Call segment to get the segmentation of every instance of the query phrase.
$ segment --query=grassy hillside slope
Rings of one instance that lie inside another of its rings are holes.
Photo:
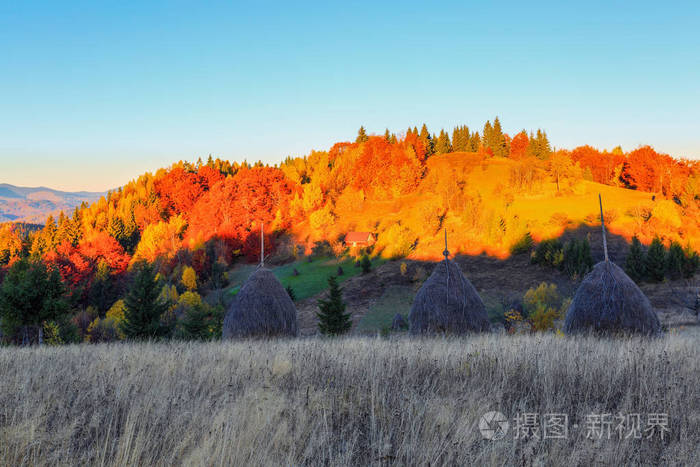
[[[680,211],[672,202],[650,193],[601,184],[579,178],[562,179],[558,190],[554,179],[541,168],[535,172],[532,183],[521,187],[513,181],[524,169],[518,161],[507,159],[486,159],[475,153],[451,153],[432,156],[427,162],[426,175],[414,192],[387,200],[363,199],[361,193],[348,202],[341,198],[334,205],[334,226],[321,229],[312,227],[309,222],[302,222],[292,227],[296,238],[310,242],[334,237],[353,230],[376,232],[379,237],[378,248],[390,251],[393,245],[416,239],[409,256],[414,259],[439,259],[444,248],[443,229],[447,229],[451,251],[472,255],[484,252],[502,258],[507,257],[513,244],[529,232],[535,240],[560,236],[564,230],[599,223],[598,194],[602,194],[609,230],[628,239],[636,234],[648,243],[655,232],[699,247],[700,236],[692,229],[682,238],[678,236]],[[684,223],[686,229],[696,223]]]

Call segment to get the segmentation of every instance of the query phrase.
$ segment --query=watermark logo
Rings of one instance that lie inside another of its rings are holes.
[[[504,438],[509,428],[509,422],[506,416],[500,412],[496,411],[491,411],[484,414],[479,421],[479,429],[484,439],[493,440],[499,440]]]
[[[578,431],[588,439],[649,439],[655,437],[664,440],[670,435],[669,418],[667,413],[650,413],[646,414],[634,413],[629,414],[593,413],[586,415],[581,426],[577,422],[571,425],[574,431]],[[568,439],[570,434],[570,422],[568,414],[562,413],[549,413],[541,414],[534,412],[517,413],[512,422],[512,430],[513,438],[517,440],[532,439],[538,440],[561,439]],[[484,414],[479,421],[478,427],[484,439],[491,440],[499,440],[504,438],[508,433],[511,424],[509,420],[503,413],[496,411],[491,411]]]

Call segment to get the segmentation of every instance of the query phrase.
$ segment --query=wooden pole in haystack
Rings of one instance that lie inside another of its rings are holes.
[[[449,254],[447,240],[447,233],[445,228],[444,232],[445,242],[445,249],[443,252],[444,257],[445,255],[445,260],[448,260]]]
[[[447,241],[447,235],[446,228],[444,229],[445,245],[445,249],[443,252],[443,254],[445,258],[445,264],[447,273],[446,278],[446,303],[449,303],[449,267],[448,263],[449,259],[449,253]]]
[[[261,221],[261,245],[260,258],[260,262],[259,266],[260,268],[264,267],[264,225]]]
[[[599,194],[600,214],[603,238],[603,242],[604,250],[605,261],[608,262],[609,260],[607,245],[606,233],[602,203],[602,198],[600,194],[599,192]]]

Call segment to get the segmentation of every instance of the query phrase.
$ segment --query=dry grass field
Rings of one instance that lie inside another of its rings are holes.
[[[352,338],[329,340],[306,338],[296,340],[67,346],[56,348],[0,348],[0,465],[584,465],[698,465],[700,461],[700,352],[697,328],[653,340],[639,339],[564,338],[553,334],[524,336],[490,335],[458,339]],[[642,438],[618,436],[615,423],[598,435],[587,423],[593,414],[640,414],[643,432],[650,414],[667,414],[667,432],[642,433]],[[568,435],[561,439],[515,436],[525,426],[527,413],[539,415],[538,426],[548,413],[568,415]],[[479,429],[479,418],[491,409],[504,413],[511,427],[501,440],[484,439]]]

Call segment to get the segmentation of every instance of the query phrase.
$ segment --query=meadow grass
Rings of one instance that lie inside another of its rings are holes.
[[[347,257],[338,260],[327,257],[314,258],[310,261],[306,259],[302,259],[277,267],[271,267],[272,272],[285,287],[289,286],[293,289],[297,300],[303,300],[318,294],[328,288],[328,278],[332,275],[337,276],[339,283],[362,273],[361,268],[355,266],[356,259]],[[255,269],[255,265],[242,265],[228,274],[232,285],[227,289],[230,295],[235,295],[248,277]],[[372,258],[373,269],[387,261],[381,258]],[[338,267],[343,267],[343,275],[338,276]],[[300,275],[294,275],[295,268]]]
[[[414,292],[412,287],[404,286],[389,286],[380,297],[371,304],[367,313],[363,315],[358,324],[356,331],[361,334],[375,333],[391,327],[394,318],[397,313],[402,314],[408,323],[408,314],[407,310],[410,310],[413,299]]]
[[[699,465],[700,419],[698,332],[654,339],[561,338],[551,334],[515,336],[493,334],[460,338],[408,339],[357,338],[219,342],[82,345],[60,347],[0,348],[0,465],[582,465]],[[513,422],[518,413],[567,413],[571,424],[567,439],[515,439],[512,428],[500,441],[485,440],[478,429],[479,418],[489,410],[500,410]],[[644,439],[587,438],[583,425],[587,414],[668,414],[668,431],[663,439],[657,435]]]

